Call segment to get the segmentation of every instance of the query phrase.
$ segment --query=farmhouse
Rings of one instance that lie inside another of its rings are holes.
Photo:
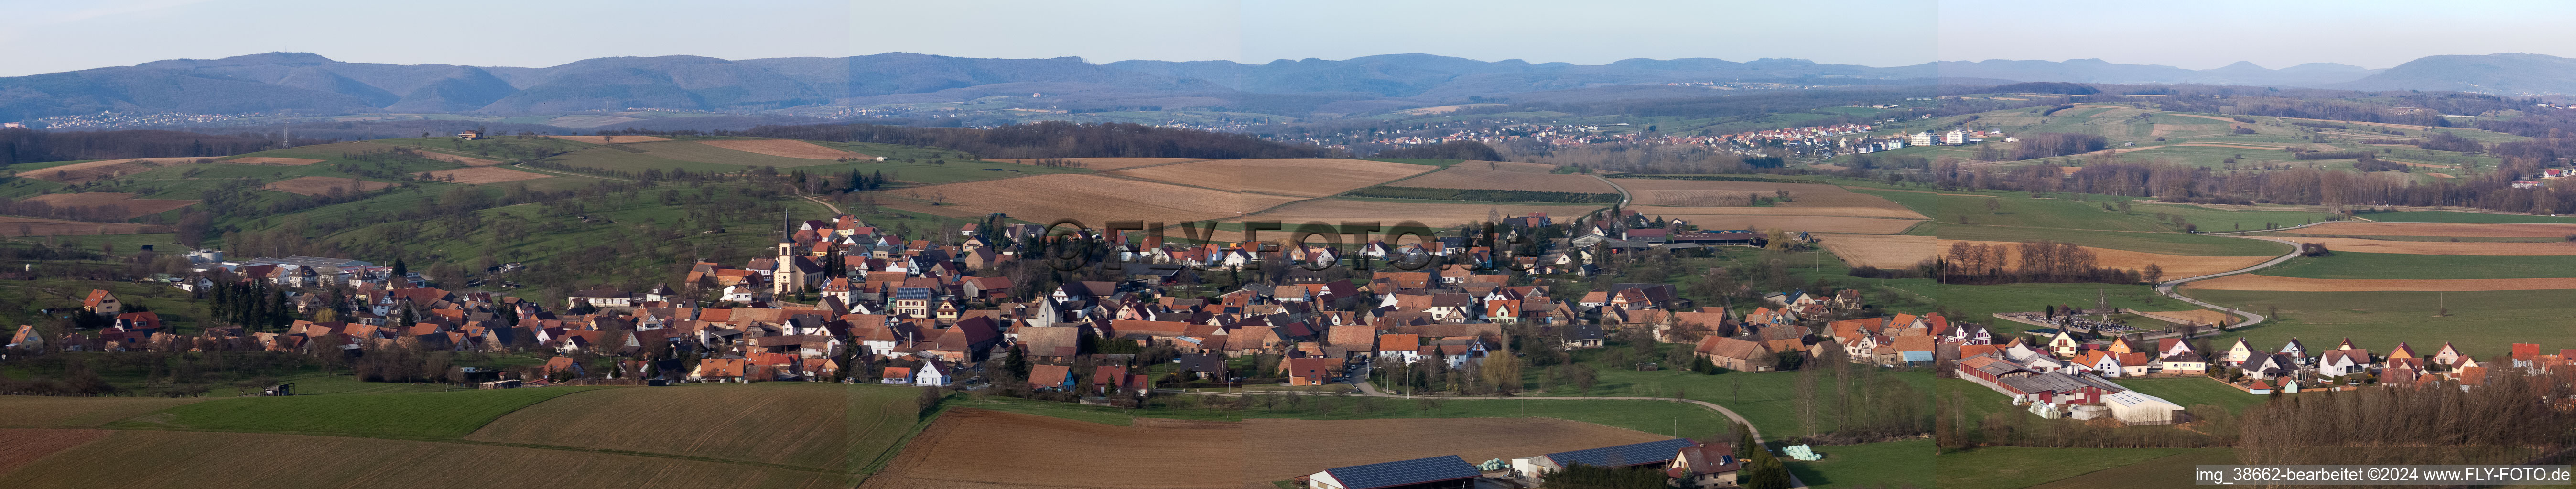
[[[1734,456],[1732,444],[1719,443],[1715,444],[1702,444],[1680,448],[1674,457],[1667,465],[1666,474],[1671,480],[1671,485],[1684,489],[1713,489],[1734,487],[1738,485],[1738,476],[1742,468],[1742,462]]]
[[[1436,457],[1327,469],[1307,476],[1307,488],[1312,489],[1470,489],[1476,487],[1475,480],[1480,474],[1479,469],[1455,454]]]

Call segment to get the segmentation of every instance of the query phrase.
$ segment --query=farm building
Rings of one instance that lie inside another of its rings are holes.
[[[1675,459],[1667,464],[1666,475],[1672,478],[1674,486],[1689,489],[1711,489],[1737,486],[1742,463],[1734,456],[1731,444],[1703,444],[1678,449]]]
[[[1455,454],[1436,457],[1327,469],[1307,476],[1309,489],[1467,489],[1475,487],[1475,480],[1480,474],[1479,469]]]
[[[2124,391],[2110,394],[2102,398],[2114,417],[2131,425],[2148,424],[2170,424],[2175,422],[2176,412],[2182,410],[2181,406],[2157,397],[2133,391]]]
[[[1608,468],[1623,468],[1642,465],[1665,465],[1678,455],[1682,448],[1698,446],[1688,439],[1674,439],[1545,454],[1533,457],[1510,460],[1514,474],[1533,484],[1542,483],[1544,474],[1577,464]]]

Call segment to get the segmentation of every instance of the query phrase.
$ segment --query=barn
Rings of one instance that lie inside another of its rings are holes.
[[[1328,469],[1307,476],[1309,489],[1472,489],[1480,473],[1478,468],[1456,455],[1435,457]]]
[[[1623,468],[1642,465],[1664,465],[1674,459],[1682,448],[1697,446],[1692,440],[1676,438],[1666,440],[1571,451],[1550,453],[1528,458],[1512,459],[1511,465],[1516,475],[1534,483],[1543,482],[1544,474],[1577,464],[1608,468]]]

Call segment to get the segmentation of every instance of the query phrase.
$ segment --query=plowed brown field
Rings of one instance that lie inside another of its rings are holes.
[[[1836,186],[1819,184],[1635,178],[1613,178],[1612,182],[1634,194],[1634,205],[1657,205],[1687,207],[1706,206],[1695,202],[1716,198],[1739,199],[1750,193],[1772,198],[1778,191],[1787,190],[1791,200],[1776,205],[1783,207],[1853,207],[1904,210],[1903,206],[1877,196],[1852,192]]]
[[[269,184],[263,189],[315,196],[328,195],[332,189],[340,189],[345,193],[352,193],[377,190],[397,186],[397,184],[348,178],[312,176],[284,180]],[[352,180],[359,182],[352,186]]]
[[[462,164],[470,166],[491,166],[504,164],[499,161],[424,150],[416,150],[417,153],[424,157],[435,160]]]
[[[1617,190],[1596,177],[1584,175],[1541,173],[1484,169],[1482,164],[1469,163],[1456,165],[1432,173],[1386,184],[1399,187],[1510,190],[1608,194]]]
[[[835,160],[841,158],[851,158],[872,159],[874,156],[830,148],[802,141],[783,139],[762,139],[758,140],[703,140],[698,143],[725,149],[782,157],[825,160]]]
[[[659,389],[606,389],[566,395],[517,410],[494,421],[469,436],[468,440],[537,444],[675,454],[839,470],[857,470],[892,448],[914,423],[918,390],[909,387],[772,382],[752,385],[700,384]],[[635,429],[636,419],[688,420],[651,429]],[[615,416],[602,416],[597,413],[621,413]]]
[[[1313,199],[1282,206],[1273,210],[1252,215],[1247,219],[1278,221],[1293,229],[1299,224],[1311,222],[1379,221],[1390,227],[1401,221],[1414,221],[1436,228],[1486,220],[1491,209],[1503,216],[1528,215],[1534,212],[1543,212],[1562,220],[1581,215],[1607,206],[1563,205],[1451,204],[1441,203],[1384,202],[1336,199]]]
[[[1117,170],[1109,174],[1235,192],[1252,192],[1305,197],[1322,197],[1436,170],[1431,166],[1346,159],[1306,158],[1291,159],[1212,160]]]
[[[474,167],[461,169],[428,172],[433,177],[454,183],[475,184],[483,184],[535,179],[551,177],[549,175],[492,167]],[[447,180],[452,176],[454,180]]]
[[[1065,218],[1076,219],[1089,226],[1098,227],[1115,220],[1163,221],[1169,223],[1230,219],[1298,199],[1291,197],[1262,194],[1235,193],[1088,174],[1048,174],[927,186],[896,191],[896,195],[920,199],[939,199],[944,205],[892,201],[883,205],[900,209],[957,217],[981,217],[996,211],[1016,219],[1038,223],[1052,223]]]
[[[597,487],[699,489],[714,487],[771,488],[848,488],[848,477],[833,473],[656,457],[562,450],[368,438],[247,433],[122,430],[0,475],[0,487],[21,488],[95,487],[197,489],[334,488],[426,489],[431,488],[515,489],[553,489]],[[634,430],[687,420],[636,420]],[[244,454],[255,454],[263,461],[244,461]]]
[[[1874,266],[1884,268],[1911,267],[1923,260],[1943,255],[1956,243],[2013,245],[2018,243],[1948,240],[1919,236],[1825,235],[1822,245],[1850,264]],[[2084,247],[2096,255],[2097,266],[2141,270],[2151,264],[2159,266],[2167,279],[2195,276],[2237,270],[2267,261],[2273,257],[2220,257],[2171,255],[2101,248]],[[2008,260],[2017,260],[2017,254],[2007,253]]]
[[[244,164],[283,165],[294,166],[307,165],[326,161],[318,159],[276,157],[241,157],[222,161],[231,163]]]
[[[544,137],[596,144],[648,142],[669,141],[670,139],[661,137],[632,135],[618,135],[613,137],[593,135],[589,136],[547,135]]]
[[[53,453],[79,446],[102,437],[110,432],[102,430],[53,429],[0,429],[0,473],[6,473],[17,467],[31,463]]]
[[[2576,233],[2576,224],[2495,224],[2473,223],[2401,223],[2379,222],[2333,222],[2290,231],[2305,234],[2364,236],[2424,236],[2447,237],[2560,237]]]
[[[92,427],[173,406],[206,400],[209,398],[82,397],[39,396],[0,396],[0,413],[9,413],[0,417],[0,427],[25,428],[65,428]]]
[[[64,194],[49,194],[36,196],[24,199],[28,201],[44,202],[54,207],[95,207],[118,206],[125,210],[125,218],[155,214],[185,207],[201,201],[195,200],[158,199],[136,199],[133,193],[93,192]]]
[[[1551,173],[1560,167],[1553,165],[1538,163],[1514,162],[1466,161],[1451,166],[1502,171],[1536,173]]]
[[[19,176],[61,183],[82,183],[95,180],[133,174],[166,166],[203,160],[215,161],[209,158],[169,157],[165,158],[133,158],[95,161],[22,171]]]
[[[2458,242],[2436,241],[2399,241],[2350,238],[2282,237],[2293,242],[2325,244],[2329,250],[2377,253],[2496,256],[2576,256],[2576,243],[2530,242]]]
[[[2475,279],[2317,279],[2241,274],[2188,283],[2191,288],[2223,290],[2349,292],[2356,291],[2483,291],[2576,289],[2576,278]]]
[[[1326,468],[1456,454],[1473,461],[1659,440],[1665,436],[1578,422],[1541,418],[1480,418],[1323,421],[1259,419],[1242,422],[1140,420],[1131,428],[1025,414],[963,409],[950,411],[906,447],[888,469],[868,479],[865,489],[997,488],[1187,488],[1238,487],[1290,479]],[[1366,442],[1353,442],[1354,434],[1365,434]]]

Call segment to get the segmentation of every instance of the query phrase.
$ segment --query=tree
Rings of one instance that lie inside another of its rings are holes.
[[[2149,285],[2161,284],[2164,272],[2160,265],[2152,263],[2144,269],[2142,273],[2145,280]]]
[[[1985,199],[1983,205],[1990,214],[1998,213],[2000,206],[2001,206],[1999,198],[1992,198],[1988,199]]]
[[[945,398],[945,394],[936,386],[924,386],[919,396],[917,406],[917,418],[925,419],[935,413],[939,405]]]

